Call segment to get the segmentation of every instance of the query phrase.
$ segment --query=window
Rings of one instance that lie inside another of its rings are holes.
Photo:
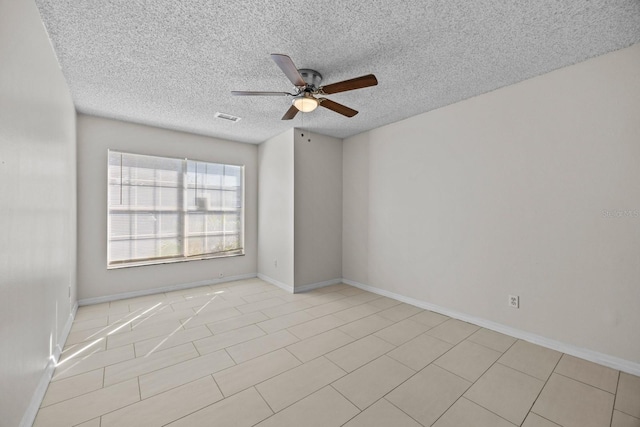
[[[142,265],[239,255],[244,255],[243,236],[244,166],[239,166],[126,153],[108,150],[108,268]]]

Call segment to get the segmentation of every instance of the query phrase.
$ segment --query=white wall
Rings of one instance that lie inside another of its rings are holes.
[[[634,46],[350,138],[344,144],[344,277],[405,296],[635,363],[640,363],[640,342],[637,330],[640,323],[640,127],[640,45]],[[521,296],[520,310],[506,307],[509,293]],[[604,211],[630,211],[631,216],[607,217]]]
[[[365,132],[350,138],[343,143],[343,213],[342,254],[343,258],[342,269],[342,277],[363,284],[369,283],[369,200],[369,133]]]
[[[78,283],[80,300],[111,296],[172,286],[218,280],[220,272],[226,278],[257,273],[257,146],[250,144],[245,144],[84,115],[78,115]],[[241,256],[107,270],[107,149],[121,150],[134,153],[172,157],[185,157],[196,160],[225,163],[245,166],[245,255]]]
[[[258,272],[259,276],[292,291],[294,284],[294,144],[293,129],[291,129],[260,144],[258,149],[259,167],[259,213],[258,236]]]
[[[75,179],[75,110],[66,84],[34,3],[22,1],[0,1],[0,295],[0,424],[8,426],[30,425],[46,388],[52,370],[51,357],[63,346],[75,298],[76,288],[75,272],[76,210]]]
[[[307,285],[339,280],[342,276],[342,140],[301,130],[296,128],[294,138],[295,187],[294,191],[295,203],[294,237],[295,253],[295,287],[300,288]]]

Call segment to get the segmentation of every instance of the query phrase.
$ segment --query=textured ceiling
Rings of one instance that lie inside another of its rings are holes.
[[[640,0],[488,0],[468,1],[384,0],[320,1],[272,0],[266,1],[87,0],[36,0],[79,112],[257,144],[293,126],[341,138],[437,108],[640,42]],[[289,97],[231,97],[230,90],[292,91],[292,86],[268,55],[272,53],[288,54],[299,68],[312,68],[322,73],[324,85],[374,72],[380,85],[328,97],[361,112],[352,119],[322,108],[289,121],[279,120],[291,104]],[[242,117],[237,124],[213,117],[217,111]]]

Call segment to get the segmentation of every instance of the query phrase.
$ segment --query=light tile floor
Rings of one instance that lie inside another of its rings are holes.
[[[79,309],[67,343],[38,414],[34,426],[89,426],[93,427],[200,426],[329,426],[542,427],[640,427],[640,378],[374,294],[341,283],[295,296],[257,279],[252,279],[83,307]]]

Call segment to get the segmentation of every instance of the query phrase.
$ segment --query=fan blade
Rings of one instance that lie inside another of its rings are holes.
[[[295,86],[302,87],[306,86],[306,83],[300,74],[298,70],[293,62],[289,56],[281,54],[271,54],[272,60],[277,64],[287,77]]]
[[[231,94],[235,96],[291,96],[291,94],[286,92],[274,92],[252,91],[232,91]]]
[[[319,98],[320,106],[324,107],[347,117],[352,117],[359,113],[357,111],[343,105],[325,98]]]
[[[376,77],[372,74],[371,74],[331,84],[320,88],[320,92],[326,94],[332,94],[347,91],[374,86],[378,84]]]
[[[299,111],[296,107],[292,105],[287,111],[282,118],[282,120],[290,120],[294,118],[298,112]]]

